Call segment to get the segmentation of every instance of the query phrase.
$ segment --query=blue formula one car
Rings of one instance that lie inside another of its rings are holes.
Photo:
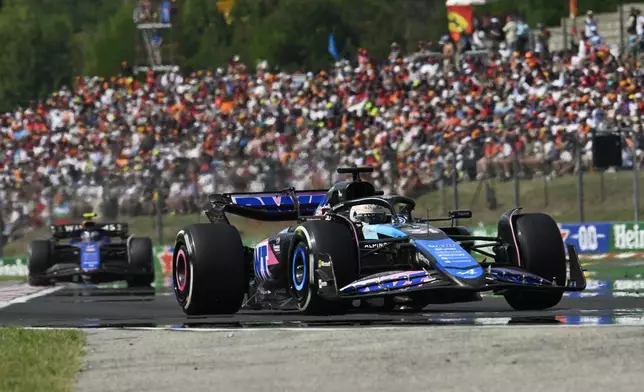
[[[30,243],[28,250],[28,282],[34,286],[47,286],[59,281],[65,281],[91,283],[100,283],[126,280],[129,287],[149,287],[154,280],[155,275],[152,243],[151,239],[129,236],[127,223],[98,223],[94,221],[95,214],[84,214],[85,221],[80,224],[51,225],[52,238],[48,240],[37,240]]]
[[[370,172],[373,168],[341,168],[337,172],[352,174],[354,179],[334,184],[328,191],[287,191],[272,193],[210,194],[210,206],[204,211],[211,223],[190,225],[177,234],[173,254],[173,277],[175,295],[183,311],[188,315],[231,314],[242,308],[287,308],[287,304],[307,314],[335,314],[345,312],[359,301],[369,307],[421,309],[430,304],[478,301],[481,292],[490,291],[503,296],[512,308],[519,310],[539,310],[557,306],[565,291],[583,291],[587,284],[574,247],[568,245],[568,259],[558,226],[550,216],[540,213],[522,213],[514,208],[500,217],[497,237],[476,237],[465,227],[456,225],[455,220],[472,217],[471,211],[463,210],[451,211],[447,218],[422,219],[413,216],[414,200],[401,196],[385,196],[370,183],[360,179],[360,173]],[[294,221],[298,222],[261,241],[254,247],[243,246],[239,231],[228,222],[226,212],[263,221]],[[475,251],[486,257],[482,262],[473,257]],[[452,223],[443,227],[433,225],[442,221]]]

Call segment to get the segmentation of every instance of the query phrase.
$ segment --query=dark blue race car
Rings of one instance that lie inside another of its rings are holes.
[[[95,214],[84,214],[86,220],[78,224],[55,225],[51,227],[53,237],[48,240],[37,240],[30,243],[28,250],[29,284],[36,286],[44,286],[53,284],[57,281],[99,283],[126,280],[129,287],[147,287],[154,281],[155,275],[152,244],[151,239],[129,236],[127,223],[98,223],[93,220]]]
[[[411,198],[400,196],[385,196],[370,183],[360,179],[360,173],[370,172],[373,168],[342,168],[339,173],[353,174],[353,179],[336,183],[329,190],[309,191],[288,190],[271,193],[215,194],[210,196],[210,206],[205,212],[211,223],[190,225],[177,234],[173,254],[173,278],[175,295],[185,313],[191,315],[235,313],[244,306],[252,308],[294,308],[310,314],[343,313],[355,305],[356,300],[368,306],[383,306],[390,311],[402,307],[419,309],[431,304],[478,301],[481,292],[488,291],[504,296],[511,307],[518,310],[539,310],[557,306],[565,291],[583,291],[587,284],[574,247],[568,246],[568,258],[557,223],[549,216],[541,213],[522,213],[514,208],[499,217],[497,237],[475,237],[468,228],[455,224],[457,220],[472,217],[471,211],[463,210],[451,211],[446,218],[417,218],[412,215],[416,204]],[[267,221],[296,221],[296,223],[265,239],[252,248],[243,245],[238,229],[229,224],[226,213]],[[474,253],[482,255],[483,262],[473,258]],[[434,226],[438,222],[452,222],[443,226]]]

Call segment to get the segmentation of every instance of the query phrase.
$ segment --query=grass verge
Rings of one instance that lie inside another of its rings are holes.
[[[83,332],[76,330],[28,330],[16,328],[0,328],[0,391],[7,392],[23,392],[45,391],[52,392],[72,391],[74,387],[74,379],[81,366],[82,349],[85,341]]]
[[[21,282],[26,281],[26,277],[16,276],[0,276],[0,281],[12,281]]]

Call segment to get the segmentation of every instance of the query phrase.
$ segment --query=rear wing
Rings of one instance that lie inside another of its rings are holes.
[[[284,221],[295,220],[302,216],[309,216],[314,215],[317,208],[320,204],[326,201],[328,190],[298,190],[289,189],[284,191],[269,192],[212,194],[209,199],[213,207],[207,215],[222,213],[226,212],[252,219],[267,221]]]
[[[63,225],[54,225],[50,227],[52,234],[55,239],[66,239],[79,237],[83,230],[82,224],[65,224]],[[128,235],[129,228],[127,223],[96,223],[95,228],[103,234],[110,237],[124,237]]]

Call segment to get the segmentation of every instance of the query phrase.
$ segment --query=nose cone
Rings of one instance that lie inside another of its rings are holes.
[[[446,272],[451,276],[452,280],[461,286],[475,289],[482,288],[485,284],[485,277],[483,268],[479,265],[470,268],[464,269],[459,269],[447,267]]]
[[[485,284],[485,278],[483,269],[477,261],[465,250],[457,243],[449,238],[435,240],[415,240],[416,247],[424,256],[431,260],[435,268],[449,277],[456,283],[463,287],[480,288]]]

